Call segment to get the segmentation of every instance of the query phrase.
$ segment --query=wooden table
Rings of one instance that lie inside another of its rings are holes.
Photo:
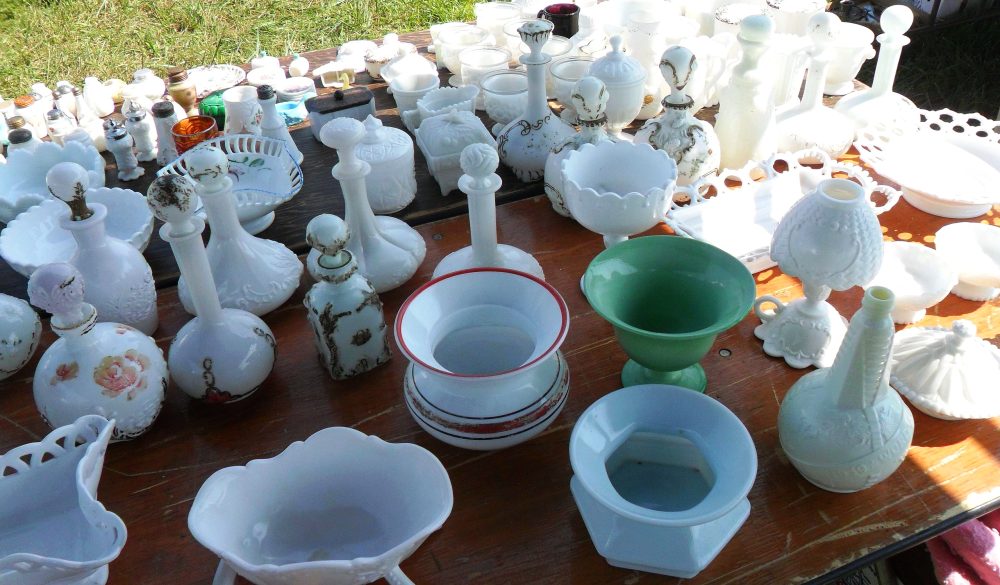
[[[553,212],[537,185],[520,185],[507,174],[500,201],[521,200],[498,207],[499,240],[533,252],[543,266],[548,280],[566,297],[573,318],[563,349],[573,376],[566,408],[541,436],[508,450],[484,453],[460,450],[434,440],[416,425],[402,402],[401,385],[405,361],[399,354],[378,370],[346,382],[333,382],[319,366],[301,300],[309,279],[286,305],[265,317],[278,342],[278,364],[263,388],[248,401],[221,407],[196,403],[172,386],[162,415],[146,436],[109,448],[99,498],[125,520],[130,536],[121,557],[111,565],[111,585],[204,584],[210,582],[217,560],[188,534],[186,517],[199,486],[217,469],[275,455],[291,443],[328,426],[343,425],[396,442],[415,442],[437,454],[448,470],[456,493],[452,517],[402,567],[419,583],[677,583],[676,579],[612,568],[596,553],[569,492],[568,439],[576,418],[595,400],[620,386],[619,374],[625,358],[609,326],[591,310],[577,284],[589,260],[602,249],[601,238]],[[700,583],[767,584],[825,580],[919,542],[958,523],[1000,505],[1000,419],[946,423],[915,411],[916,429],[912,448],[901,468],[886,481],[861,493],[845,495],[823,492],[803,479],[781,454],[775,426],[779,402],[801,373],[764,354],[752,331],[757,322],[752,315],[720,337],[703,362],[709,378],[708,394],[727,404],[748,427],[758,448],[759,474],[749,497],[753,508],[747,522],[714,562],[693,581]],[[427,259],[415,277],[401,288],[381,296],[390,323],[404,298],[428,278],[440,258],[470,242],[463,197],[456,193],[443,200],[423,174],[419,199],[402,216],[417,224],[428,245]],[[316,213],[342,210],[342,201],[327,174],[336,157],[301,130],[295,134],[308,162],[304,192],[278,211],[278,221],[264,233],[302,251],[304,223]],[[49,430],[38,415],[31,396],[31,376],[40,354],[55,338],[46,328],[41,350],[22,373],[0,384],[0,452],[43,437]],[[159,344],[166,351],[172,337],[188,319],[169,283],[172,264],[156,235],[148,254],[161,282]],[[981,335],[997,343],[1000,326],[998,303],[973,303],[949,295],[921,324],[946,324],[960,317],[974,320]],[[945,222],[902,203],[880,218],[889,238],[925,242]],[[797,282],[774,269],[757,274],[758,292],[790,300],[802,294]],[[849,316],[859,307],[860,290],[832,294],[831,302]],[[996,209],[980,220],[1000,225]],[[325,62],[321,52],[308,55],[315,65]],[[380,110],[386,111],[386,97],[379,93]]]

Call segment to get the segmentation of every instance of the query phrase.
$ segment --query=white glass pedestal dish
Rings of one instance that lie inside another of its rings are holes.
[[[754,444],[746,428],[735,415],[715,399],[687,388],[653,384],[627,387],[600,398],[579,417],[570,439],[570,460],[574,474],[570,486],[593,543],[601,555],[613,566],[686,578],[693,578],[719,554],[750,514],[748,495],[756,476],[757,460]]]

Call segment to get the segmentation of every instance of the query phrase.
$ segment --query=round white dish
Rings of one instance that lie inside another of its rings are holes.
[[[217,64],[213,65],[201,66],[188,70],[188,78],[194,81],[199,100],[213,92],[225,89],[238,85],[246,80],[247,74],[242,68],[229,64]]]

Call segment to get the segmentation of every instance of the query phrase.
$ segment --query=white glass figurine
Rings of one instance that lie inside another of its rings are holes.
[[[147,192],[147,201],[156,217],[165,223],[160,230],[160,237],[170,244],[182,276],[189,284],[191,300],[198,314],[182,327],[173,340],[169,350],[168,363],[175,383],[188,395],[209,403],[228,403],[246,398],[260,387],[271,371],[277,355],[276,341],[270,329],[259,317],[243,310],[221,307],[202,239],[205,222],[194,215],[195,185],[187,176],[167,174],[156,178]]]
[[[229,159],[220,149],[212,146],[200,145],[186,155],[188,173],[197,184],[197,191],[206,210],[211,230],[207,253],[219,301],[223,307],[240,309],[258,315],[263,315],[281,306],[297,289],[303,267],[297,256],[281,243],[250,235],[239,221],[232,192],[233,182],[229,177]],[[196,314],[197,306],[183,274],[178,283],[178,295],[188,313]]]
[[[340,182],[345,202],[345,220],[349,228],[350,237],[346,246],[357,262],[362,274],[369,279],[377,292],[382,293],[400,286],[411,278],[425,257],[426,245],[421,235],[404,222],[392,217],[374,215],[366,193],[365,179],[371,169],[370,165],[356,156],[356,147],[363,139],[366,133],[362,123],[352,118],[336,118],[322,127],[321,140],[326,146],[337,150],[339,160],[332,170],[332,175]],[[309,253],[307,263],[315,262],[319,253],[315,249]]]
[[[133,139],[136,151],[135,155],[138,161],[145,162],[156,160],[157,152],[156,148],[157,140],[156,128],[150,117],[148,110],[133,103],[131,108],[124,112],[126,119],[126,129]]]
[[[80,165],[70,162],[62,162],[53,166],[46,175],[47,188],[53,196],[67,203],[69,207],[68,213],[60,219],[60,226],[72,234],[77,243],[77,249],[69,262],[79,270],[88,283],[86,301],[96,307],[100,320],[124,324],[137,329],[148,335],[156,330],[158,322],[155,285],[150,267],[140,252],[129,243],[107,235],[105,224],[109,211],[103,204],[86,202],[86,193],[89,186],[88,172]]]
[[[499,163],[498,153],[490,145],[473,144],[465,147],[461,155],[461,167],[465,174],[459,180],[459,187],[468,197],[471,245],[451,253],[439,262],[433,273],[434,278],[464,269],[480,267],[496,267],[517,270],[544,279],[542,268],[532,255],[516,247],[497,243],[495,194],[502,184],[500,178],[495,172]]]
[[[133,147],[134,141],[132,136],[127,131],[123,123],[114,119],[109,119],[104,122],[104,128],[107,148],[114,156],[117,168],[117,176],[120,181],[132,181],[145,174],[145,169],[139,166]]]
[[[359,375],[387,362],[392,357],[381,302],[371,283],[358,270],[358,265],[350,251],[345,249],[350,236],[347,224],[339,217],[329,214],[321,214],[311,219],[306,229],[306,242],[318,253],[310,258],[308,270],[317,281],[306,294],[304,301],[309,322],[314,331],[317,350],[324,367],[333,379],[340,380]]]
[[[60,338],[47,349],[39,361],[33,380],[33,389],[36,405],[46,422],[54,428],[73,423],[80,416],[96,414],[116,420],[113,440],[127,440],[141,435],[153,424],[163,406],[168,377],[167,366],[161,351],[152,338],[124,324],[111,322],[95,323],[100,315],[92,304],[85,302],[85,279],[74,266],[64,263],[42,265],[29,279],[28,292],[32,304],[52,314],[51,327]]]

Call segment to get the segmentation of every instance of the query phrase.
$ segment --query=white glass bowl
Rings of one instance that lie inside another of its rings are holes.
[[[926,315],[926,309],[942,301],[958,282],[958,276],[950,261],[942,254],[934,249],[918,243],[897,241],[883,243],[883,260],[878,273],[868,286],[883,286],[892,290],[895,296],[895,303],[891,312],[892,320],[898,324],[909,324],[920,320]]]
[[[958,296],[969,300],[982,301],[991,300],[1000,296],[1000,227],[979,223],[963,222],[945,226],[935,233],[935,247],[952,267],[957,270],[959,282],[951,291]]]
[[[8,155],[7,163],[0,166],[0,222],[6,223],[11,221],[20,213],[50,197],[45,179],[48,171],[58,163],[67,161],[79,164],[87,170],[90,188],[104,187],[105,183],[105,161],[96,148],[77,142],[70,142],[63,146],[44,141],[31,151],[17,150]]]
[[[596,549],[611,565],[691,579],[714,559],[747,519],[751,508],[747,496],[756,478],[757,456],[751,436],[740,420],[717,400],[687,388],[652,384],[632,386],[611,393],[594,402],[578,419],[570,438],[571,490]]]

